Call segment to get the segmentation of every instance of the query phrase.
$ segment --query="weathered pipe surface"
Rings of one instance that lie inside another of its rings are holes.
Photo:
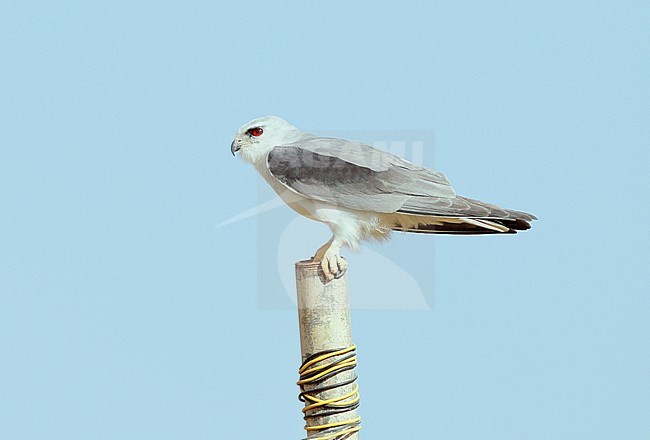
[[[297,300],[302,360],[304,360],[313,354],[325,350],[345,348],[352,345],[350,311],[347,286],[347,273],[339,279],[334,279],[327,284],[319,264],[308,260],[296,263]],[[314,426],[352,419],[358,416],[355,409],[344,413],[307,419],[307,426]],[[321,398],[327,399],[344,395],[351,392],[356,387],[355,383],[325,391],[320,394]],[[355,377],[355,370],[348,370],[343,372],[321,383],[318,387],[345,382]],[[319,437],[317,432],[308,431],[308,437]],[[354,433],[346,439],[358,440],[358,433]],[[310,385],[305,385],[306,390],[310,390]]]

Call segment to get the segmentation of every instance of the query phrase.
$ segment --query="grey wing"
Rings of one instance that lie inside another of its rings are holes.
[[[510,211],[457,196],[447,178],[441,173],[418,166],[384,151],[376,149],[365,144],[330,138],[309,137],[295,145],[277,146],[268,154],[267,165],[270,173],[289,189],[309,198],[357,210],[385,213],[402,213],[424,215],[491,218],[511,218]]]
[[[385,213],[395,213],[413,196],[440,198],[455,198],[455,193],[446,177],[439,173],[419,167],[391,154],[364,144],[328,138],[311,138],[300,142],[300,145],[278,146],[271,150],[267,159],[267,165],[271,174],[292,190],[310,198],[346,207],[352,209]]]

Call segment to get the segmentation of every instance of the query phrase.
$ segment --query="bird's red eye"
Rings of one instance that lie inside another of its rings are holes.
[[[255,137],[258,137],[262,135],[263,133],[263,129],[260,127],[256,127],[249,129],[247,132],[251,135]]]

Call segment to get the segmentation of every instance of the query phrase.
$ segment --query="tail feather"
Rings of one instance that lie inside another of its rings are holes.
[[[517,231],[530,229],[532,221],[537,219],[534,215],[524,212],[502,208],[491,204],[463,197],[459,196],[447,201],[449,206],[440,207],[440,200],[436,199],[434,204],[426,205],[428,199],[418,198],[409,205],[399,210],[391,217],[393,230],[420,233],[456,234],[463,235],[516,233]]]
[[[437,219],[432,219],[431,223],[423,222],[408,225],[396,224],[392,229],[396,231],[400,231],[416,233],[441,234],[470,235],[497,234],[514,234],[518,231],[530,229],[531,225],[527,220],[519,219],[487,219],[465,218],[459,218],[452,222],[441,221]]]
[[[507,227],[496,222],[482,219],[464,218],[462,220],[466,223],[472,224],[478,227],[487,229],[492,230],[499,233],[508,232],[510,228]]]

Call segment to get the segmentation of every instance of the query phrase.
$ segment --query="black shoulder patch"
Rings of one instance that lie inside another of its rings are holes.
[[[366,182],[378,174],[373,170],[350,163],[335,157],[320,154],[295,146],[285,147],[276,147],[269,153],[268,164],[270,172],[277,178],[287,185],[291,186],[297,181],[304,184],[321,185],[331,187],[342,184]]]

